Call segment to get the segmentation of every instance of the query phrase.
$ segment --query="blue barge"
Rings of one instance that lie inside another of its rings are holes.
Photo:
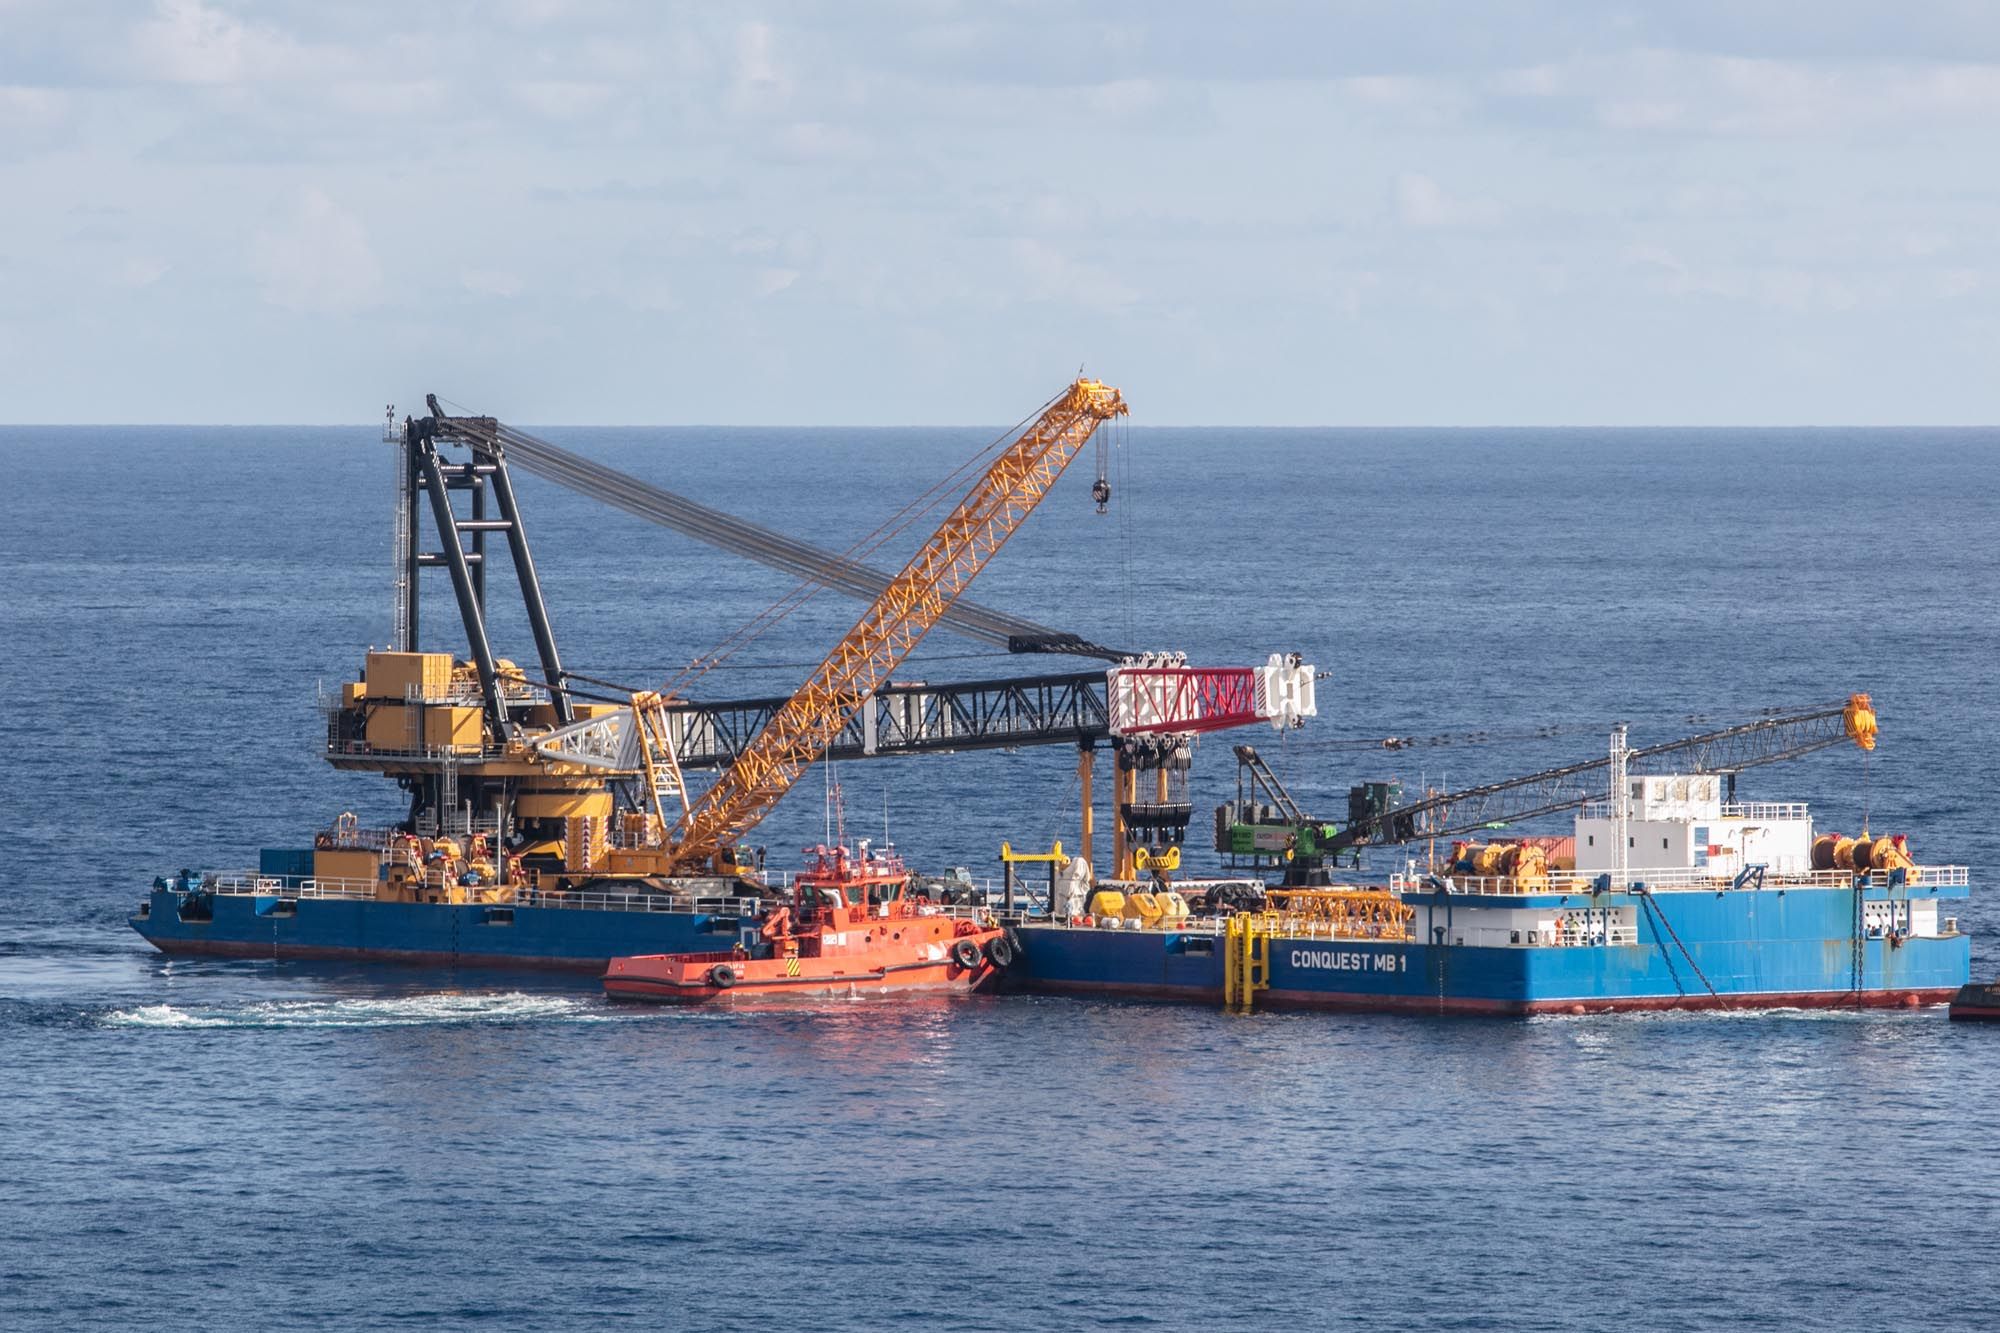
[[[1970,975],[1970,940],[1940,906],[1970,892],[1956,868],[1944,868],[1911,885],[1869,875],[1848,884],[1766,882],[1762,887],[1632,885],[1623,890],[1526,893],[1409,888],[1396,895],[1415,912],[1406,939],[1353,937],[1318,922],[1273,920],[1253,943],[1260,955],[1254,1003],[1271,1007],[1516,1015],[1662,1008],[1908,1006],[1947,1002]],[[1221,922],[1190,920],[1176,928],[1048,922],[1020,926],[1021,960],[1008,984],[1027,991],[1108,994],[1220,1004],[1225,998],[1233,939]]]
[[[755,936],[759,899],[646,893],[543,892],[522,887],[507,902],[381,901],[370,886],[268,876],[225,875],[159,880],[130,921],[137,931],[162,952],[239,958],[386,961],[446,967],[529,967],[601,973],[612,957],[639,952],[685,952],[731,948],[741,939]]]
[[[1971,947],[1954,907],[1971,892],[1966,867],[1916,865],[1906,838],[1816,834],[1806,805],[1724,802],[1713,775],[1661,775],[1632,778],[1624,799],[1583,807],[1563,864],[1549,866],[1541,840],[1456,845],[1439,871],[1405,870],[1382,883],[1292,890],[1239,886],[1206,897],[1238,909],[1223,917],[1191,910],[1182,894],[1113,885],[1051,919],[1020,926],[1021,959],[1008,983],[1029,991],[1110,994],[1249,1006],[1498,1014],[1677,1008],[1909,1006],[1948,1002],[1969,979]]]

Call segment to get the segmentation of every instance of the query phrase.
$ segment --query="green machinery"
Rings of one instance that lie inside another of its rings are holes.
[[[1350,788],[1346,823],[1317,820],[1306,814],[1254,747],[1245,745],[1234,747],[1238,768],[1237,799],[1215,808],[1215,846],[1229,868],[1279,872],[1286,886],[1325,885],[1340,853],[1368,841],[1401,802],[1400,782],[1367,782]]]

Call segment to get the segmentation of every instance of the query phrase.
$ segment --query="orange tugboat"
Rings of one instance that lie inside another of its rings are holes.
[[[812,864],[795,879],[791,904],[775,904],[762,917],[757,942],[726,951],[614,957],[602,981],[613,998],[675,1002],[697,1002],[742,995],[809,995],[939,989],[974,990],[989,984],[1013,961],[1014,949],[1007,932],[987,919],[957,916],[908,896],[909,873],[894,853],[872,852],[865,840],[852,853],[844,844],[806,848]]]

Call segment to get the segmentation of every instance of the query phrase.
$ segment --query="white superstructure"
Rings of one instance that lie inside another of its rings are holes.
[[[1814,827],[1806,803],[1724,803],[1721,777],[1712,774],[1632,776],[1627,778],[1624,864],[1632,873],[1652,869],[1697,870],[1713,876],[1732,876],[1747,866],[1761,865],[1778,875],[1810,871]],[[1586,806],[1575,820],[1577,872],[1581,873],[1616,872],[1620,866],[1617,812],[1608,804]]]

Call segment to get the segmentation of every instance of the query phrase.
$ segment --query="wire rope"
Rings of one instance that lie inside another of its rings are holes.
[[[498,422],[493,435],[522,470],[656,524],[811,581],[818,581],[864,601],[872,601],[889,582],[889,574],[646,483]],[[946,612],[945,624],[955,631],[1002,647],[1017,639],[1065,642],[1088,652],[1095,647],[1061,631],[963,599]],[[950,485],[950,476],[938,485]]]
[[[996,456],[1016,439],[1031,415],[997,437],[947,475],[850,546],[839,558],[855,563],[905,531],[921,516],[936,509],[957,483],[985,461],[989,455]],[[698,657],[669,685],[670,690],[682,689],[770,630],[822,591],[827,584],[823,578],[807,577],[782,598],[705,654]],[[1039,417],[1056,399],[1052,398],[1033,414]]]

